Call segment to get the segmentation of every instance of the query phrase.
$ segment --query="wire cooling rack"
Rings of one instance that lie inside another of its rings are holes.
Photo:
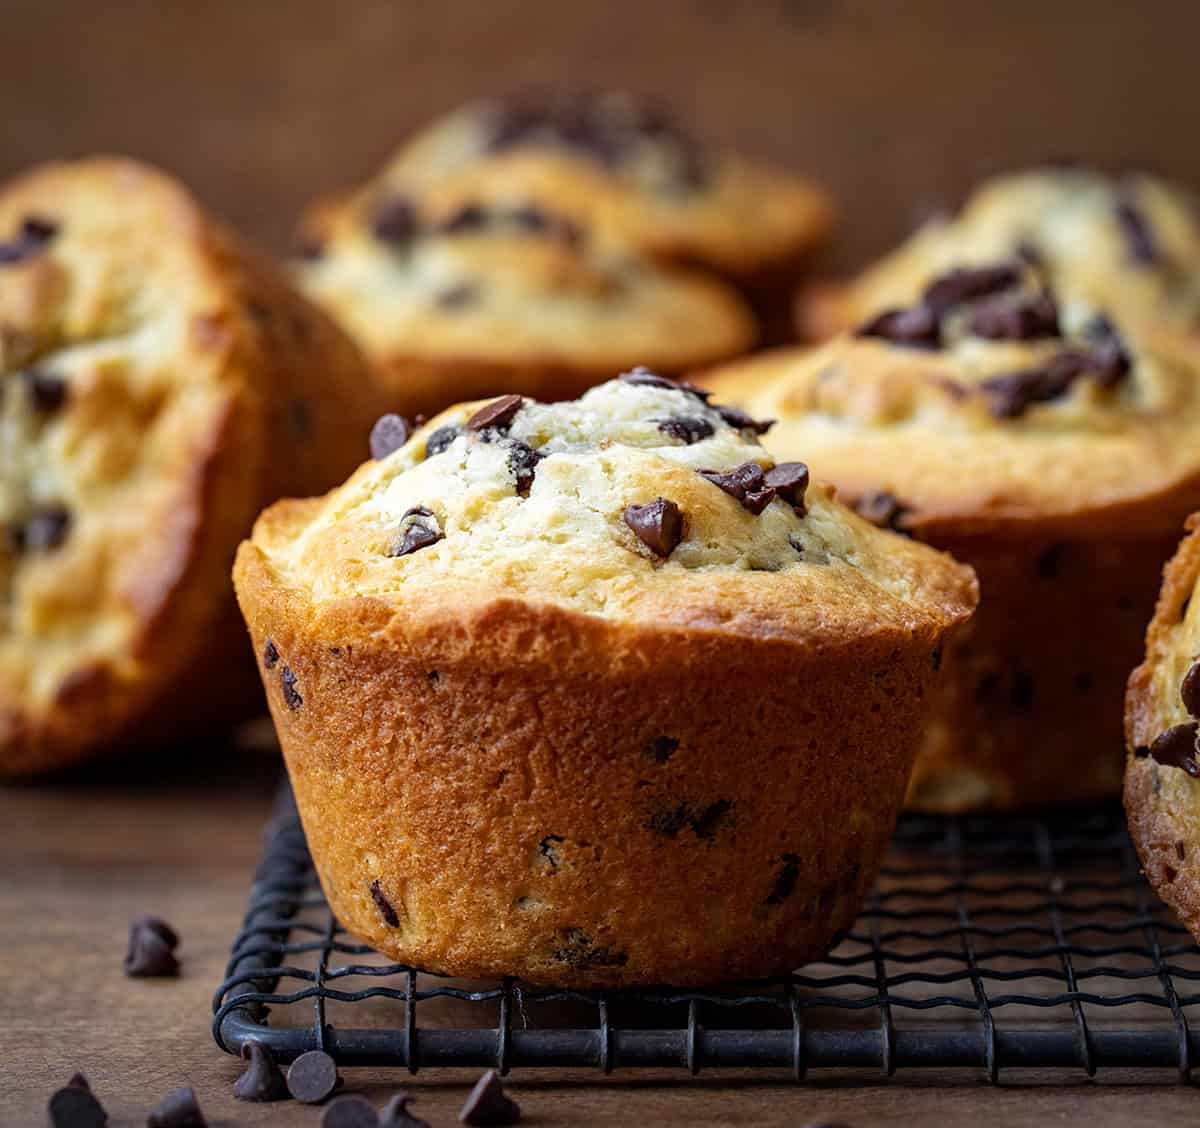
[[[1186,1080],[1200,1043],[1190,1028],[1200,996],[1187,990],[1200,976],[1200,951],[1145,884],[1118,809],[1035,816],[902,817],[884,870],[860,918],[824,960],[782,978],[696,990],[654,989],[586,992],[539,988],[512,981],[478,983],[442,978],[391,962],[345,934],[320,892],[290,791],[283,792],[267,831],[265,851],[214,1007],[213,1033],[220,1048],[235,1054],[247,1039],[261,1039],[284,1061],[311,1049],[324,1049],[344,1065],[431,1066],[590,1067],[602,1071],[641,1067],[786,1069],[801,1080],[811,1068],[869,1067],[887,1074],[916,1067],[976,1067],[995,1082],[1002,1067],[1071,1067],[1093,1075],[1100,1068],[1168,1066]]]

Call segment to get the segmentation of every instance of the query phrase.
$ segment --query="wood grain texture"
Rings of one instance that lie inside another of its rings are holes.
[[[832,262],[845,266],[887,247],[926,205],[955,198],[973,179],[996,169],[1068,153],[1102,163],[1144,165],[1200,185],[1193,51],[1200,31],[1200,6],[1179,0],[1134,5],[1080,0],[965,5],[955,0],[743,0],[616,0],[590,5],[534,0],[451,0],[425,4],[375,0],[173,3],[145,0],[100,5],[79,0],[10,0],[4,10],[0,175],[39,159],[103,149],[123,151],[166,164],[247,232],[279,248],[306,199],[363,177],[410,130],[467,97],[533,84],[584,82],[626,86],[670,99],[712,140],[810,171],[828,181],[842,200],[846,217]]]
[[[53,785],[0,788],[0,1127],[27,1128],[44,1123],[45,1099],[77,1069],[85,1071],[118,1128],[145,1124],[145,1111],[172,1087],[191,1084],[212,1125],[318,1125],[320,1110],[294,1104],[246,1105],[231,1097],[240,1064],[217,1049],[209,1033],[210,1001],[242,914],[278,764],[273,754],[244,752],[235,755],[177,754],[168,765],[150,761],[92,770]],[[1088,1082],[1081,1071],[1048,1073],[1006,1072],[1003,1086],[990,1089],[979,1071],[908,1073],[888,1081],[868,1071],[816,1072],[800,1087],[782,1078],[711,1072],[689,1081],[680,1071],[626,1072],[601,1080],[593,1073],[520,1070],[509,1083],[531,1125],[713,1124],[798,1125],[821,1117],[857,1125],[977,1125],[983,1117],[996,1126],[1088,1121],[1096,1128],[1128,1124],[1150,1114],[1159,1126],[1193,1124],[1196,1093],[1174,1084],[1171,1071],[1106,1073],[1104,1084]],[[419,1097],[415,1110],[435,1127],[452,1125],[476,1072],[432,1070],[411,1078],[401,1070],[347,1070],[347,1085],[381,1103],[400,1085]],[[182,933],[180,979],[127,981],[120,970],[129,919],[140,911],[162,915]]]

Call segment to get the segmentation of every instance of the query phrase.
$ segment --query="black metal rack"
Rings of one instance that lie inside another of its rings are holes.
[[[590,992],[538,988],[511,981],[476,984],[436,977],[391,962],[345,935],[320,892],[290,792],[285,792],[268,828],[264,854],[226,973],[214,999],[213,1033],[220,1048],[235,1054],[246,1039],[263,1040],[282,1061],[321,1047],[344,1065],[445,1066],[628,1068],[645,1067],[786,1069],[799,1080],[812,1068],[869,1067],[885,1073],[920,1067],[976,1067],[995,1082],[1002,1067],[1071,1067],[1088,1073],[1117,1066],[1174,1068],[1187,1081],[1200,1038],[1189,1026],[1200,996],[1180,989],[1200,978],[1200,950],[1145,885],[1118,809],[1035,816],[902,817],[881,879],[857,923],[824,960],[785,978],[696,990],[654,989]]]

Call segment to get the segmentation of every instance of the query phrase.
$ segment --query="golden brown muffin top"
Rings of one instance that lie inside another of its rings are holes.
[[[975,268],[1016,260],[1035,267],[1060,301],[1105,312],[1115,318],[1151,318],[1185,330],[1200,326],[1200,203],[1178,186],[1144,173],[1117,177],[1081,167],[1062,167],[1009,174],[987,180],[973,192],[956,215],[937,217],[843,288],[836,288],[809,312],[810,328],[816,336],[857,326],[887,310],[916,305],[931,278],[956,268]]]
[[[640,624],[843,646],[882,629],[937,632],[968,616],[976,600],[973,574],[944,555],[878,530],[834,502],[822,486],[810,486],[804,465],[776,462],[757,440],[760,423],[709,402],[707,394],[639,369],[567,403],[543,404],[516,396],[450,408],[386,456],[363,465],[345,485],[319,500],[281,503],[266,512],[242,553],[256,555],[280,587],[321,608],[344,607],[347,601],[383,601],[401,625],[462,616],[503,599]]]
[[[810,181],[759,166],[728,153],[712,152],[662,110],[623,92],[526,93],[467,105],[430,125],[396,152],[381,178],[396,188],[421,189],[481,164],[492,172],[507,165],[511,175],[532,180],[546,206],[600,211],[639,247],[664,257],[691,260],[732,274],[750,274],[779,262],[790,261],[824,241],[832,225],[832,206],[827,195]]]

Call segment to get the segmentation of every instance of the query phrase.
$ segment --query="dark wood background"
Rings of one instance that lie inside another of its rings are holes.
[[[142,155],[179,173],[210,203],[259,240],[279,248],[306,198],[362,177],[412,128],[469,96],[537,83],[615,84],[667,97],[709,138],[812,172],[829,182],[843,202],[845,219],[833,261],[846,267],[888,246],[925,205],[957,196],[973,178],[1000,167],[1068,154],[1107,164],[1148,166],[1200,186],[1196,45],[1200,40],[1200,5],[1191,2],[1096,0],[614,0],[586,4],[568,0],[163,0],[7,0],[0,12],[0,174],[42,159],[103,150]]]

